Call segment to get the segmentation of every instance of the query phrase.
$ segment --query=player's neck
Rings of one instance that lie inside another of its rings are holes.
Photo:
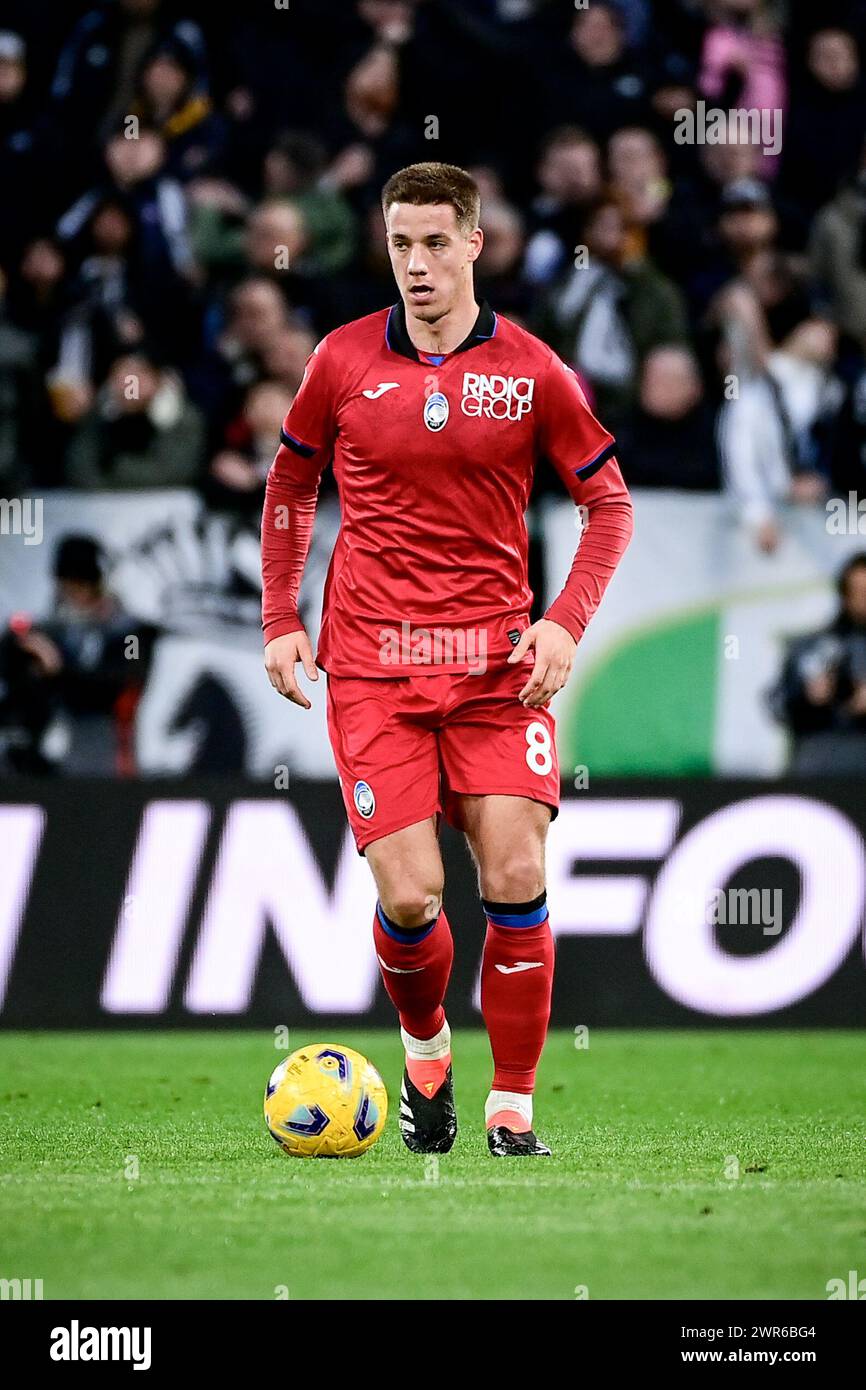
[[[470,333],[478,317],[479,309],[472,286],[450,310],[432,324],[414,317],[409,306],[405,306],[405,316],[408,335],[413,345],[419,352],[435,356],[448,354],[460,345]]]

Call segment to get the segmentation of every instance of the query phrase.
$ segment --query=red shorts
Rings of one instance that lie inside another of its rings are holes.
[[[517,698],[532,668],[530,663],[473,674],[440,673],[391,678],[328,677],[328,726],[348,817],[360,852],[372,842],[439,813],[461,830],[459,795],[509,795],[529,798],[550,806],[555,817],[559,803],[559,772],[555,741],[555,721],[549,709],[526,709]]]

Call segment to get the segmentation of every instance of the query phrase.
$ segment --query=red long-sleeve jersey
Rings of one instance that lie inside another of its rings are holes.
[[[473,643],[452,642],[451,652],[478,651],[478,632],[483,632],[488,665],[504,662],[527,623],[532,594],[528,585],[525,513],[537,460],[547,455],[584,514],[585,526],[567,583],[545,614],[580,639],[631,536],[632,508],[616,459],[614,439],[593,417],[573,371],[535,336],[481,304],[473,330],[459,347],[440,359],[420,355],[409,338],[402,303],[343,326],[326,336],[309,359],[304,380],[281,431],[281,442],[268,479],[262,525],[264,641],[301,629],[297,596],[311,537],[319,480],[332,456],[341,505],[341,524],[326,583],[317,663],[333,675],[393,676],[418,672],[417,659],[395,660],[394,633],[474,630]],[[437,670],[466,670],[458,659],[437,664]]]

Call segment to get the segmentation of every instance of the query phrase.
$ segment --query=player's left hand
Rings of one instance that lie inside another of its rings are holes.
[[[553,695],[565,686],[571,671],[577,644],[569,632],[553,620],[542,619],[526,629],[508,659],[508,664],[517,664],[531,648],[535,652],[535,661],[532,674],[517,697],[526,708],[539,708],[548,704]]]

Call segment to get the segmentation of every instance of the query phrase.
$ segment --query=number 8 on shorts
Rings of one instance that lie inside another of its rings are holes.
[[[540,776],[545,776],[550,774],[553,764],[550,730],[541,721],[533,721],[526,728],[525,735],[527,746],[525,757],[530,770]]]

